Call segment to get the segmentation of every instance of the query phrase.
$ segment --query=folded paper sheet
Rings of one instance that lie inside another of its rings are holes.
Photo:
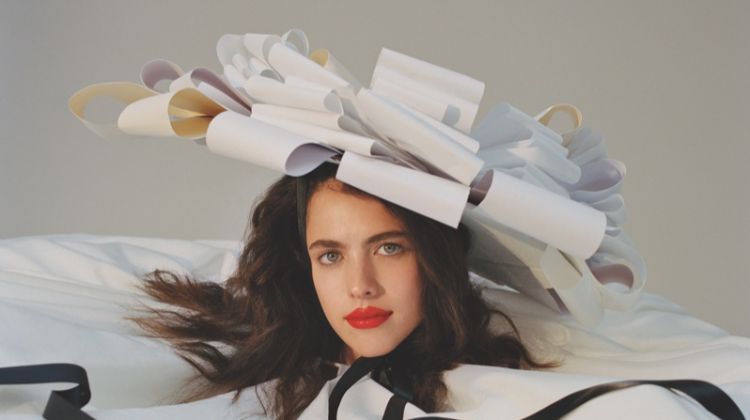
[[[98,84],[80,90],[70,100],[71,111],[89,128],[104,136],[114,135],[114,127],[90,122],[84,113],[89,102],[100,95],[114,98],[126,104],[116,124],[120,132],[140,136],[167,136],[203,140],[210,151],[298,177],[328,160],[340,161],[337,178],[374,195],[456,228],[462,221],[472,232],[471,270],[497,282],[511,285],[556,309],[568,310],[585,324],[596,323],[604,307],[625,308],[637,297],[645,281],[645,265],[620,227],[625,219],[624,201],[619,193],[626,169],[620,162],[607,158],[602,137],[581,126],[581,111],[568,104],[555,105],[532,117],[505,102],[495,106],[476,127],[474,122],[484,90],[484,83],[454,71],[383,48],[367,89],[326,49],[311,51],[306,35],[296,28],[281,36],[264,34],[223,35],[216,50],[224,73],[222,77],[202,67],[186,72],[166,60],[149,61],[141,70],[142,86],[130,83]],[[547,126],[556,113],[570,116],[575,129],[561,135]],[[158,82],[169,81],[168,91],[156,91]],[[610,288],[609,283],[618,283],[626,287]]]

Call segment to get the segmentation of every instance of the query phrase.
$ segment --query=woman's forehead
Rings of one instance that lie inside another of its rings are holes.
[[[308,239],[310,241],[321,238],[326,238],[344,240],[348,238],[362,238],[390,230],[403,230],[405,225],[389,210],[381,199],[369,195],[347,190],[346,186],[338,180],[325,182],[315,189],[308,202],[306,226]]]

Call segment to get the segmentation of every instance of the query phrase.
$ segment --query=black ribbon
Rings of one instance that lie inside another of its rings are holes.
[[[715,385],[706,381],[689,379],[679,380],[629,380],[613,382],[592,386],[575,392],[545,407],[537,412],[521,420],[543,420],[560,418],[586,402],[609,392],[630,388],[641,385],[653,385],[662,387],[674,392],[679,391],[689,396],[702,405],[707,410],[722,420],[744,420],[745,418],[742,412],[732,399],[725,392]]]
[[[692,398],[717,417],[724,420],[745,420],[740,409],[728,395],[718,387],[706,381],[689,379],[681,380],[625,380],[597,385],[574,392],[561,399],[522,419],[523,420],[548,420],[561,418],[583,404],[606,393],[642,385],[660,386],[674,392],[678,391]],[[61,363],[10,367],[0,368],[0,385],[31,384],[62,382],[77,383],[75,387],[65,390],[52,391],[42,416],[48,420],[95,420],[80,409],[90,401],[91,395],[86,371],[81,366]],[[403,420],[406,404],[412,400],[411,386],[413,385],[403,366],[394,365],[392,360],[385,356],[373,358],[362,357],[356,360],[335,385],[329,397],[328,420],[336,420],[338,409],[346,391],[364,376],[371,374],[374,379],[391,390],[395,394],[389,399],[382,420]],[[421,416],[410,420],[423,420],[450,419],[445,417]]]
[[[626,380],[596,385],[574,392],[526,417],[521,420],[546,420],[559,419],[568,414],[581,405],[604,394],[641,385],[653,385],[662,387],[674,392],[678,391],[692,398],[717,417],[723,420],[744,420],[745,418],[737,405],[725,392],[715,385],[701,380],[683,379],[681,380]],[[371,373],[374,379],[388,388],[401,386],[405,383],[395,384],[383,384],[380,380],[383,371],[390,368],[387,357],[369,358],[362,357],[356,360],[338,381],[329,397],[328,420],[336,420],[339,406],[346,391],[363,377]],[[384,420],[403,420],[405,408],[410,399],[411,392],[405,393],[402,388],[389,399],[382,418]],[[422,416],[410,420],[456,420],[445,417]]]
[[[52,391],[46,405],[43,416],[47,420],[95,420],[80,409],[90,401],[91,395],[86,370],[80,366],[73,364],[60,363],[58,364],[47,364],[19,366],[0,368],[0,384],[5,385],[52,383],[57,382],[68,382],[77,383],[75,387],[65,390],[58,390]]]

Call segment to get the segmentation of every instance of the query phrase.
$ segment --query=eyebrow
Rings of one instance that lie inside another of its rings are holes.
[[[398,237],[408,237],[407,233],[403,231],[397,231],[388,231],[377,234],[370,237],[364,242],[364,245],[370,245],[377,242],[387,239]],[[310,250],[317,247],[336,248],[344,248],[345,246],[340,242],[334,240],[326,239],[320,239],[313,242],[309,247]]]

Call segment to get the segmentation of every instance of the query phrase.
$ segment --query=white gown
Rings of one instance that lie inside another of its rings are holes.
[[[230,393],[187,404],[174,404],[173,397],[192,374],[192,368],[162,342],[140,336],[138,329],[124,318],[145,297],[135,289],[139,276],[156,268],[187,272],[206,280],[221,281],[234,269],[238,244],[220,241],[193,241],[78,235],[61,235],[0,240],[0,366],[66,362],[80,364],[88,373],[93,398],[83,409],[97,419],[211,419],[266,418],[253,389],[245,389],[238,403],[232,405]],[[517,419],[532,413],[567,394],[587,386],[619,379],[704,379],[722,387],[750,417],[750,339],[731,335],[716,327],[686,314],[680,307],[656,295],[645,293],[629,312],[608,312],[603,322],[595,328],[585,328],[514,292],[492,287],[484,290],[485,299],[513,316],[527,344],[539,354],[560,359],[563,365],[551,371],[524,371],[466,364],[444,374],[452,410],[438,415],[464,419]],[[574,410],[567,419],[631,418],[686,419],[714,417],[694,401],[654,386],[640,386],[599,397]],[[39,419],[51,389],[67,389],[71,384],[48,384],[40,385],[0,386],[0,419]],[[369,378],[363,378],[346,393],[339,410],[339,419],[380,419],[391,393]],[[338,379],[330,380],[302,415],[305,420],[327,418],[329,393]],[[415,406],[407,405],[405,419],[426,414]],[[348,367],[340,366],[340,374]]]

